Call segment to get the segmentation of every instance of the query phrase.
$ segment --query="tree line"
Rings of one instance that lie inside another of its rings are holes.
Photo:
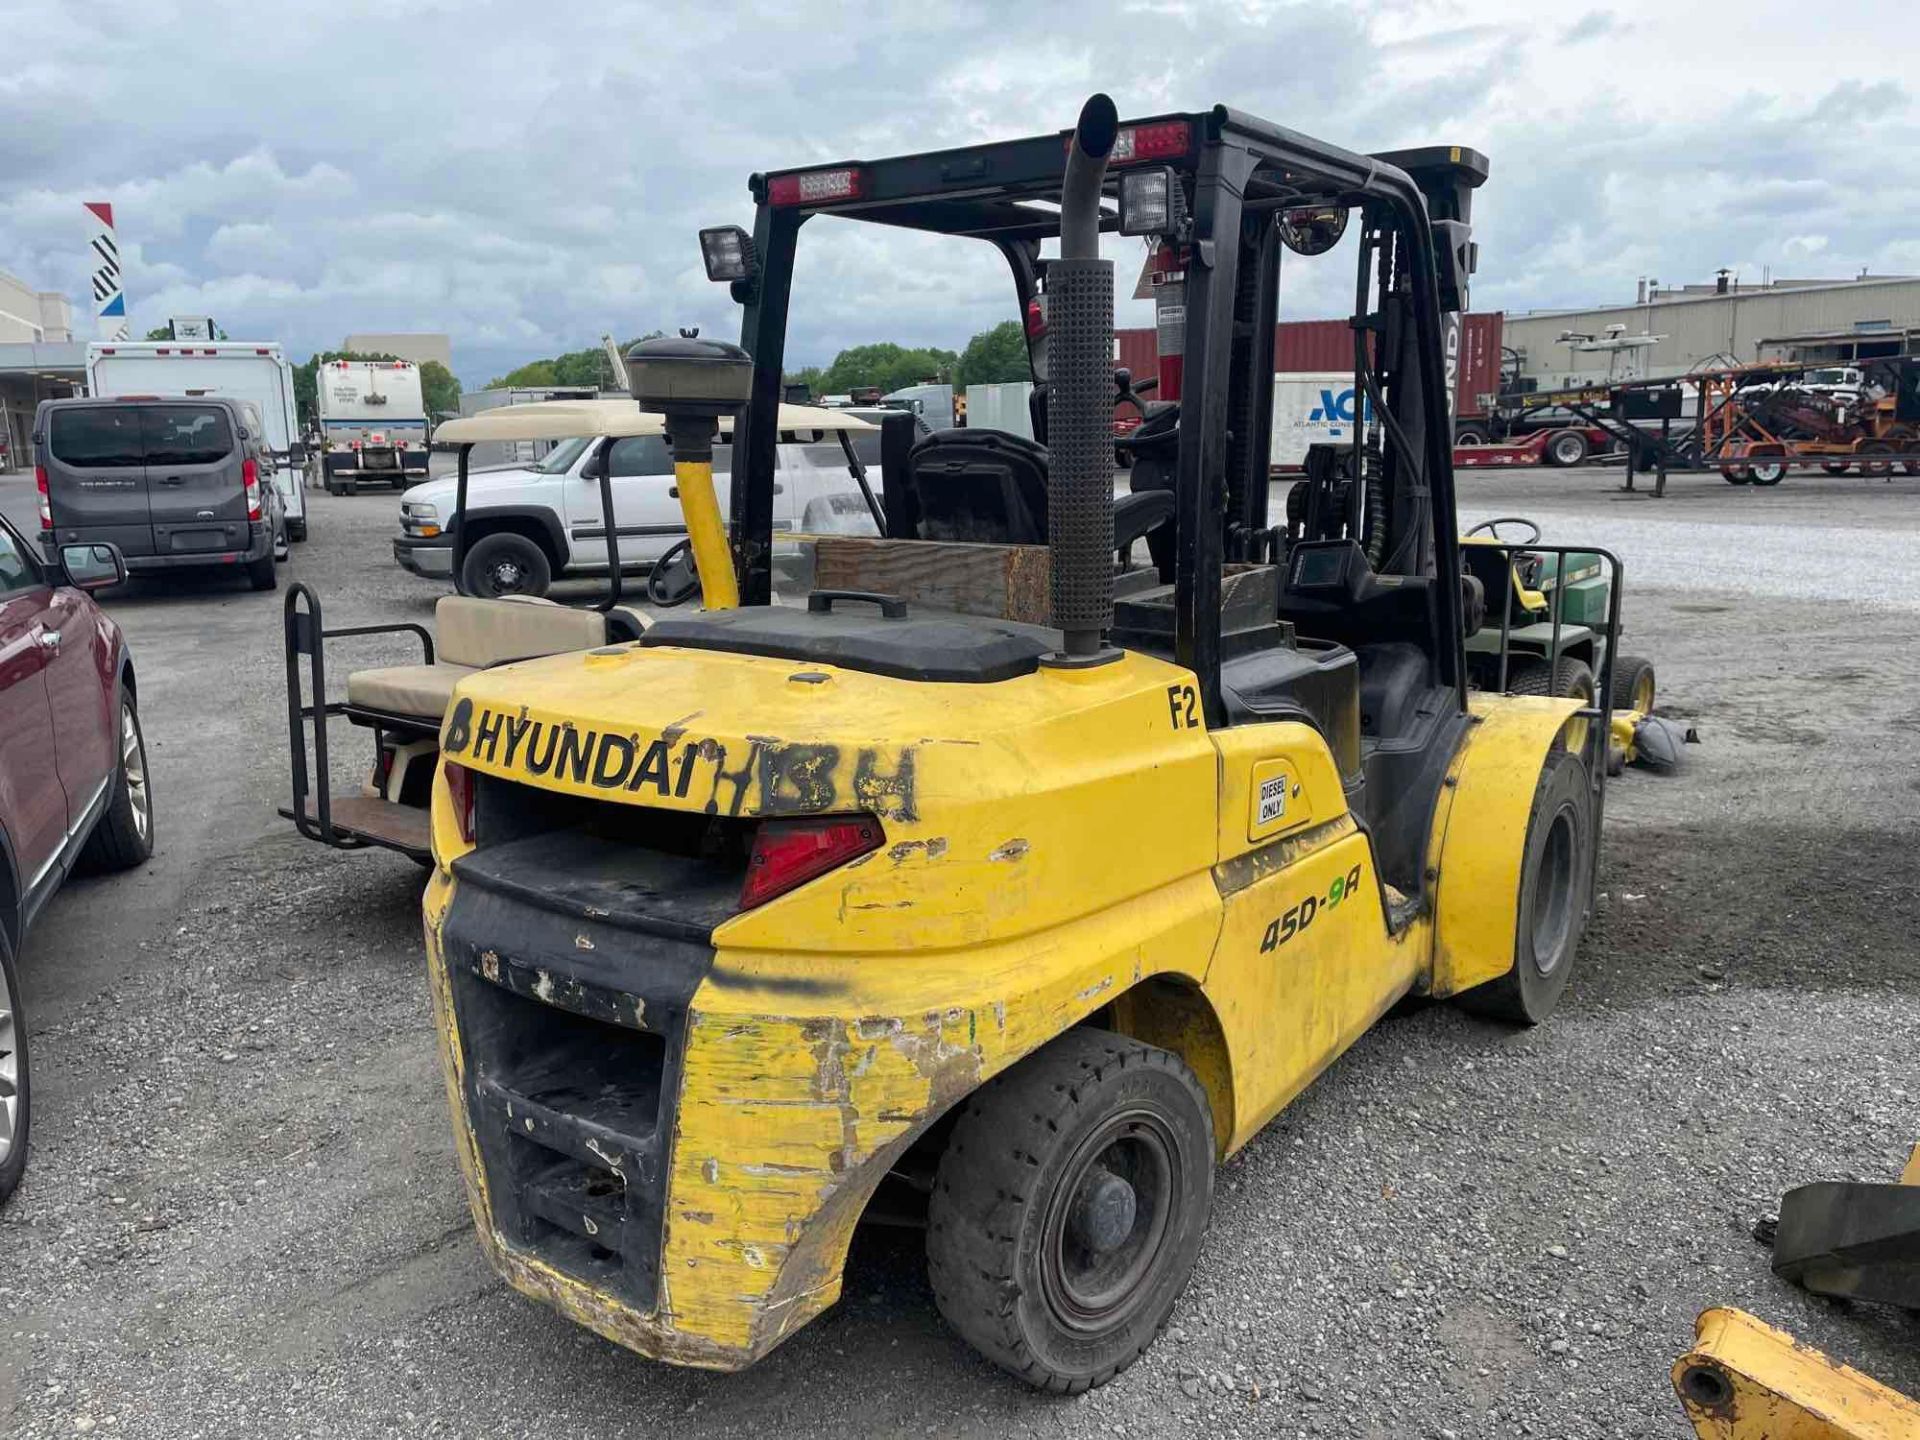
[[[1024,332],[1019,322],[1010,320],[973,336],[959,353],[933,347],[907,347],[887,341],[844,348],[829,365],[804,367],[785,374],[787,385],[804,384],[815,397],[873,387],[884,393],[921,383],[952,383],[958,390],[972,384],[1018,381],[1030,378]],[[489,381],[486,388],[614,388],[611,364],[601,347],[596,346],[532,361]],[[619,345],[622,353],[640,340],[656,338],[663,332],[655,331]]]
[[[1024,331],[1018,321],[1010,320],[973,336],[959,354],[935,347],[906,347],[888,341],[843,348],[829,365],[799,368],[785,375],[787,385],[805,385],[813,396],[840,394],[871,387],[886,393],[916,384],[950,383],[958,390],[969,385],[1027,380],[1030,376]]]

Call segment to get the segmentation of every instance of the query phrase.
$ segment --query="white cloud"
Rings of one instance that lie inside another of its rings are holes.
[[[1829,3],[1815,28],[1787,0],[1750,0],[1730,32],[1721,11],[1627,0],[1544,23],[1536,0],[1263,3],[869,4],[836,29],[832,11],[790,0],[742,9],[613,0],[587,7],[330,0],[325,6],[273,7],[270,55],[259,47],[259,8],[230,2],[89,9],[57,0],[12,0],[5,43],[25,60],[0,77],[0,267],[87,305],[81,200],[110,198],[118,211],[135,327],[178,313],[212,313],[232,334],[284,339],[297,355],[360,330],[445,329],[468,381],[597,337],[688,324],[732,334],[738,312],[699,272],[693,231],[702,224],[751,221],[746,176],[757,169],[949,146],[1064,127],[1089,89],[1106,88],[1132,114],[1227,103],[1359,150],[1436,142],[1471,144],[1491,155],[1494,176],[1477,201],[1481,306],[1561,306],[1630,295],[1638,275],[1702,279],[1720,264],[1840,273],[1920,268],[1907,228],[1920,173],[1920,119],[1904,82],[1903,12],[1889,4]],[[798,364],[874,338],[961,348],[970,333],[1011,314],[1005,267],[985,246],[817,221],[804,232],[789,355]],[[1348,287],[1341,252],[1314,265],[1288,262],[1283,302],[1289,315],[1339,313]],[[1127,290],[1139,249],[1115,242]],[[1822,92],[1808,75],[1847,75]]]

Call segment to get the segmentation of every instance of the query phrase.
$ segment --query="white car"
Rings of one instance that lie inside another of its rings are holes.
[[[685,538],[669,446],[662,435],[651,435],[565,440],[532,465],[476,470],[469,474],[463,592],[474,596],[542,595],[559,576],[606,574],[608,557],[599,478],[604,467],[610,480],[621,569],[646,568]],[[847,465],[839,433],[814,429],[785,432],[776,453],[775,532],[875,534],[877,529]],[[455,477],[446,476],[410,488],[401,496],[401,534],[393,542],[396,562],[415,575],[445,579],[452,575]],[[846,431],[877,499],[883,492],[879,429]],[[715,482],[723,514],[728,506],[732,448],[724,434],[715,448]],[[858,412],[804,412],[826,420]]]

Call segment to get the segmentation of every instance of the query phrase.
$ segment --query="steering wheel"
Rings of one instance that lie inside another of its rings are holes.
[[[1536,523],[1524,517],[1499,517],[1481,522],[1470,528],[1466,533],[1469,537],[1484,531],[1501,543],[1534,544],[1540,541],[1542,532]],[[1516,542],[1503,541],[1498,528],[1503,525],[1515,525],[1524,527],[1529,533],[1522,539]]]
[[[692,541],[688,538],[677,542],[656,560],[647,577],[646,590],[649,600],[659,607],[670,608],[685,603],[699,593],[701,588],[692,551]]]

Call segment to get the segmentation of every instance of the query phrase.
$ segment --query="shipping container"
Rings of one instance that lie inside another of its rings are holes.
[[[1464,318],[1456,376],[1456,419],[1486,415],[1489,399],[1498,391],[1504,318],[1501,312],[1467,314]],[[1282,375],[1311,376],[1353,368],[1353,334],[1346,320],[1297,320],[1278,323],[1275,335],[1275,371]],[[1158,374],[1155,330],[1148,327],[1116,331],[1116,364],[1129,369],[1136,383]]]

